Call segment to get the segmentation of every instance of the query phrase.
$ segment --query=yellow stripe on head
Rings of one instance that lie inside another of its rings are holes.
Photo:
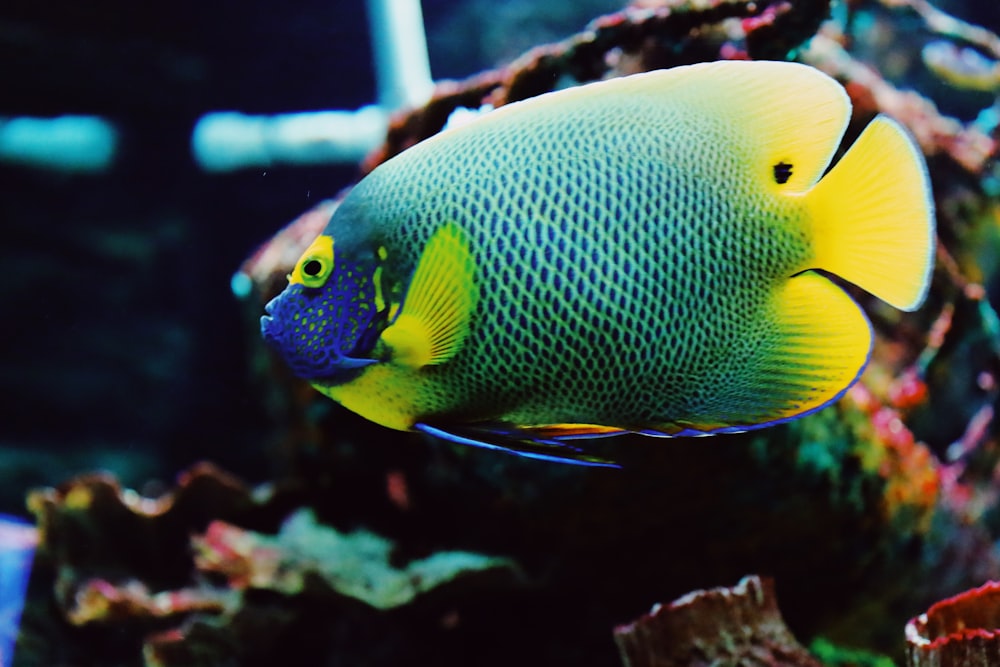
[[[331,236],[323,234],[317,237],[302,255],[289,277],[289,284],[299,284],[312,288],[322,287],[333,272],[334,264],[334,240]]]

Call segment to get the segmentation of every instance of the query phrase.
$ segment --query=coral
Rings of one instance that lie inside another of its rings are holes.
[[[923,614],[913,619],[906,625],[907,663],[910,667],[983,667],[1000,663],[1000,583],[989,582],[978,588],[973,589],[934,604]]]
[[[177,489],[154,499],[144,497],[132,490],[121,488],[116,479],[106,474],[83,475],[54,488],[32,490],[28,498],[28,508],[37,518],[40,534],[40,552],[45,558],[68,568],[79,578],[89,575],[97,578],[122,579],[133,577],[145,582],[159,584],[182,579],[187,570],[182,560],[176,558],[187,548],[188,532],[200,529],[212,519],[232,519],[259,511],[261,507],[253,498],[250,489],[232,476],[207,463],[196,466],[179,476]],[[63,602],[68,608],[73,591],[67,590]]]
[[[426,102],[433,86],[430,72],[421,6],[419,0],[372,0],[367,3],[369,23],[371,30],[378,91],[379,105],[389,111],[405,107],[419,106]]]
[[[138,581],[129,581],[116,585],[101,579],[90,579],[75,587],[75,593],[72,597],[72,606],[66,610],[66,620],[75,625],[85,625],[91,623],[134,623],[148,620],[183,616],[196,612],[219,614],[234,604],[226,598],[233,598],[233,593],[225,590],[203,591],[188,589],[151,593],[145,585]]]
[[[954,88],[994,92],[1000,92],[1000,37],[990,31],[952,16],[939,9],[926,0],[882,0],[888,6],[908,6],[921,17],[927,29],[934,33],[980,49],[988,53],[988,57],[971,47],[960,47],[952,41],[938,40],[928,42],[922,49],[923,62],[932,72]]]
[[[625,667],[680,667],[696,664],[737,664],[749,667],[820,667],[821,663],[814,658],[798,643],[781,618],[772,581],[753,576],[743,578],[735,587],[696,591],[664,606],[657,606],[647,615],[635,622],[615,629],[614,636]]]
[[[884,480],[883,509],[887,516],[899,518],[904,512],[907,516],[905,522],[919,534],[927,534],[937,505],[940,480],[937,461],[926,446],[916,442],[913,434],[903,421],[903,416],[897,409],[885,405],[875,397],[865,384],[859,384],[851,389],[846,400],[853,401],[865,417],[854,422],[860,431],[858,442],[866,444],[866,448],[859,453],[862,467]],[[900,377],[889,389],[891,398],[901,402],[901,393],[900,384],[916,382],[911,373]],[[906,399],[913,400],[912,393]]]
[[[220,522],[212,522],[203,536],[194,538],[195,565],[200,571],[219,573],[226,577],[229,588],[237,590],[251,588],[273,590],[288,595],[299,594],[310,588],[325,588],[383,610],[409,604],[419,595],[471,574],[504,571],[513,574],[515,570],[512,560],[464,552],[439,552],[399,567],[390,562],[395,546],[390,540],[366,530],[358,530],[345,534],[318,524],[311,511],[302,509],[288,518],[277,536],[271,537],[251,532]]]
[[[855,104],[855,117],[868,117],[879,111],[887,113],[904,123],[913,133],[925,154],[932,156],[939,154],[947,155],[968,172],[982,175],[998,153],[998,139],[984,132],[973,124],[964,125],[955,119],[941,115],[933,102],[913,91],[901,91],[879,75],[877,71],[852,57],[833,37],[821,34],[814,38],[801,55],[804,61],[848,83],[847,88]]]
[[[953,87],[958,88],[991,92],[1000,90],[1000,62],[987,59],[971,48],[960,48],[950,42],[941,40],[928,43],[922,51],[923,61],[933,73]]]
[[[457,591],[512,587],[521,577],[512,560],[460,551],[438,551],[422,558],[404,559],[393,541],[365,529],[343,532],[318,523],[311,509],[298,509],[286,519],[274,537],[217,519],[205,523],[208,516],[223,516],[260,525],[291,502],[283,492],[258,493],[206,463],[180,476],[177,488],[157,499],[142,498],[107,476],[84,476],[56,489],[34,491],[29,501],[42,527],[41,551],[55,572],[55,596],[69,624],[82,627],[130,627],[141,632],[148,665],[217,665],[203,644],[231,646],[248,624],[294,622],[316,600],[350,599],[382,611],[408,606],[427,593],[448,597]],[[253,601],[266,591],[290,600],[277,610]]]

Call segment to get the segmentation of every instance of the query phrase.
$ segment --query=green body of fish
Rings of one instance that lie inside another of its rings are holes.
[[[641,75],[563,91],[504,108],[422,143],[382,165],[358,184],[337,210],[324,234],[333,238],[333,265],[342,253],[377,253],[377,305],[387,313],[382,334],[369,350],[372,363],[344,377],[311,380],[323,392],[370,419],[400,430],[427,423],[447,432],[452,425],[505,425],[522,433],[596,434],[617,429],[672,434],[751,428],[797,416],[833,401],[858,377],[871,347],[871,330],[863,313],[845,293],[814,268],[837,274],[902,308],[916,307],[926,290],[933,239],[933,218],[923,161],[899,126],[880,117],[836,169],[816,184],[838,145],[850,113],[849,102],[838,84],[810,68],[786,63],[720,63]],[[414,357],[400,348],[433,344],[439,351]],[[417,272],[439,274],[414,284]],[[408,331],[401,337],[390,331],[396,322]]]

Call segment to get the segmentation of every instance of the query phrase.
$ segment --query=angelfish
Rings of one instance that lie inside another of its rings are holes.
[[[628,432],[669,437],[753,430],[800,417],[832,404],[858,379],[872,349],[873,331],[862,309],[827,274],[837,276],[903,311],[919,307],[929,287],[935,234],[932,196],[923,156],[896,121],[878,115],[825,176],[848,123],[852,106],[841,85],[813,68],[795,63],[722,61],[646,73],[566,89],[502,107],[464,125],[444,131],[380,165],[356,185],[291,272],[288,287],[266,306],[261,333],[299,376],[350,410],[391,429],[422,431],[465,444],[504,449],[532,457],[602,464],[579,448],[576,439]]]

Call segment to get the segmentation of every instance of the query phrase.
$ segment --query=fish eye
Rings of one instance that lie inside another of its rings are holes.
[[[302,279],[302,283],[307,287],[321,287],[326,281],[332,269],[332,262],[328,257],[315,255],[304,258],[300,265]]]

